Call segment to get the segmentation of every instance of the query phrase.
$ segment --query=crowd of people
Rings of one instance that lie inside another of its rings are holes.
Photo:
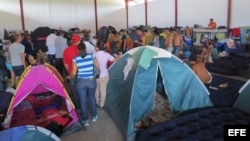
[[[97,41],[95,45],[90,41],[88,36],[82,35],[78,33],[75,33],[68,39],[64,36],[65,32],[61,31],[52,30],[46,39],[47,52],[42,52],[42,50],[35,51],[31,38],[27,33],[13,34],[10,39],[3,44],[2,52],[2,56],[4,56],[4,61],[1,68],[6,69],[10,73],[0,74],[4,77],[1,80],[7,79],[12,82],[8,85],[3,81],[1,90],[5,90],[14,94],[15,89],[20,81],[18,80],[28,65],[38,65],[48,63],[56,68],[61,75],[69,80],[70,90],[71,97],[77,109],[79,109],[85,126],[89,126],[89,118],[87,106],[88,100],[89,98],[91,105],[91,116],[93,123],[98,119],[97,110],[97,106],[100,110],[104,109],[106,94],[106,88],[109,78],[108,63],[114,63],[122,54],[119,50],[117,56],[110,54],[112,53],[106,51],[107,41]],[[110,42],[115,41],[119,44],[120,40],[113,33],[113,37],[110,37]]]
[[[93,123],[98,119],[98,114],[97,109],[103,110],[104,108],[106,96],[106,89],[109,79],[109,74],[108,67],[119,59],[123,53],[125,53],[130,49],[142,46],[149,45],[162,48],[182,59],[184,44],[184,40],[178,28],[165,28],[161,30],[154,26],[151,30],[146,30],[141,27],[135,27],[130,30],[121,29],[120,31],[110,30],[107,40],[98,40],[96,36],[89,31],[85,31],[83,34],[79,32],[71,34],[70,38],[65,37],[66,32],[61,30],[55,30],[53,29],[46,39],[47,52],[43,52],[42,50],[36,50],[32,42],[31,36],[28,32],[13,34],[10,39],[3,44],[2,51],[2,55],[5,59],[4,66],[0,66],[9,71],[7,76],[10,82],[7,86],[3,83],[1,90],[7,89],[5,90],[13,93],[19,81],[21,75],[28,65],[38,65],[43,64],[46,62],[54,66],[63,77],[68,80],[70,88],[71,97],[75,106],[81,114],[82,120],[85,126],[89,126],[89,118],[90,116]],[[212,77],[206,68],[206,63],[211,62],[211,50],[214,48],[212,43],[201,40],[202,48],[198,53],[194,54],[195,57],[188,62],[193,70],[201,80],[204,83],[211,83]],[[185,29],[185,36],[192,38],[192,30],[187,26]],[[5,80],[4,73],[0,73],[2,83]],[[87,105],[89,99],[91,111],[89,115]],[[211,23],[209,27],[217,26]],[[161,38],[165,39],[163,43],[161,43]]]

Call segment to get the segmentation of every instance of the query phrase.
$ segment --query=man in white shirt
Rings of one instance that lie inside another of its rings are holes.
[[[90,42],[88,38],[89,37],[84,36],[86,37],[83,37],[83,41],[86,46],[86,48],[87,54],[91,54],[95,53],[95,48],[93,44],[91,43]]]
[[[89,32],[89,42],[90,42],[95,46],[97,42],[96,36],[90,29]]]
[[[56,67],[56,68],[61,75],[63,76],[64,65],[63,62],[63,53],[65,49],[66,48],[68,47],[67,40],[64,36],[64,32],[62,31],[60,31],[58,36],[57,37],[55,41],[55,51],[56,65],[55,63]]]
[[[48,47],[47,56],[48,60],[51,65],[55,66],[55,41],[57,37],[56,32],[57,31],[53,29],[50,35],[47,36],[46,41],[46,46]]]

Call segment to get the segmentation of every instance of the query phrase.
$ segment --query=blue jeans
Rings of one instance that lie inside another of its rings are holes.
[[[81,108],[82,118],[84,122],[88,122],[89,120],[88,112],[87,107],[87,98],[89,98],[90,102],[91,110],[91,114],[92,118],[96,116],[97,115],[96,102],[95,96],[96,84],[96,80],[94,79],[86,79],[78,78],[76,88],[79,95],[80,100],[80,104]]]
[[[66,71],[63,63],[63,58],[56,58],[56,65],[55,63],[56,67],[56,68],[63,78],[63,71]]]
[[[50,64],[51,65],[55,66],[55,61],[56,57],[55,59],[55,54],[48,54],[47,57]]]
[[[76,76],[70,79],[70,85],[72,94],[71,97],[74,104],[77,110],[78,109],[80,108],[80,103],[79,96],[77,92],[76,85],[77,81],[76,83],[77,79],[76,81]]]
[[[180,47],[178,46],[174,46],[173,49],[173,54],[177,56],[178,56],[180,51]]]

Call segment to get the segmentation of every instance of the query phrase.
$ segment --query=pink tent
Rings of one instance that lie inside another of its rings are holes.
[[[6,128],[10,128],[11,123],[13,118],[15,117],[14,112],[15,114],[15,108],[17,108],[27,96],[31,95],[33,96],[37,96],[42,93],[50,92],[56,95],[62,99],[63,99],[65,107],[66,110],[67,108],[68,113],[72,119],[70,123],[66,125],[68,126],[67,127],[75,123],[79,120],[74,106],[65,88],[64,81],[57,70],[52,66],[48,64],[44,64],[44,65],[33,66],[29,66],[24,72],[21,77],[19,83],[12,99],[9,106],[7,114],[7,118],[4,125]]]

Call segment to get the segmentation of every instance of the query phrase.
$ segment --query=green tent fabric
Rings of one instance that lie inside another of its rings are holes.
[[[166,50],[160,48],[149,46],[142,46],[130,50],[120,59],[110,67],[109,71],[110,75],[107,90],[107,94],[105,108],[109,114],[117,124],[123,134],[126,141],[134,141],[136,133],[135,123],[139,121],[153,109],[157,77],[159,71],[161,73],[163,82],[170,105],[171,110],[176,114],[180,112],[196,108],[211,106],[213,106],[209,97],[209,93],[208,91],[199,79],[193,72],[190,67]]]
[[[0,132],[0,141],[61,141],[61,139],[55,134],[49,130],[45,128],[38,126],[30,125],[27,125],[23,126],[18,126],[7,129]]]
[[[213,48],[212,50],[211,57],[212,55],[212,59],[219,59],[219,55],[218,50],[217,48]]]
[[[216,36],[218,40],[219,41],[225,39],[226,39],[226,37],[225,33],[222,33],[218,32],[217,34],[216,32]]]
[[[248,80],[241,88],[239,91],[239,95],[236,100],[233,106],[233,107],[241,110],[247,113],[250,113],[250,101],[249,103],[250,95],[250,80]]]
[[[243,26],[241,27],[240,28],[240,41],[242,45],[245,45],[250,43],[250,40],[248,40],[249,38],[249,32],[247,31],[250,31],[250,26]]]

